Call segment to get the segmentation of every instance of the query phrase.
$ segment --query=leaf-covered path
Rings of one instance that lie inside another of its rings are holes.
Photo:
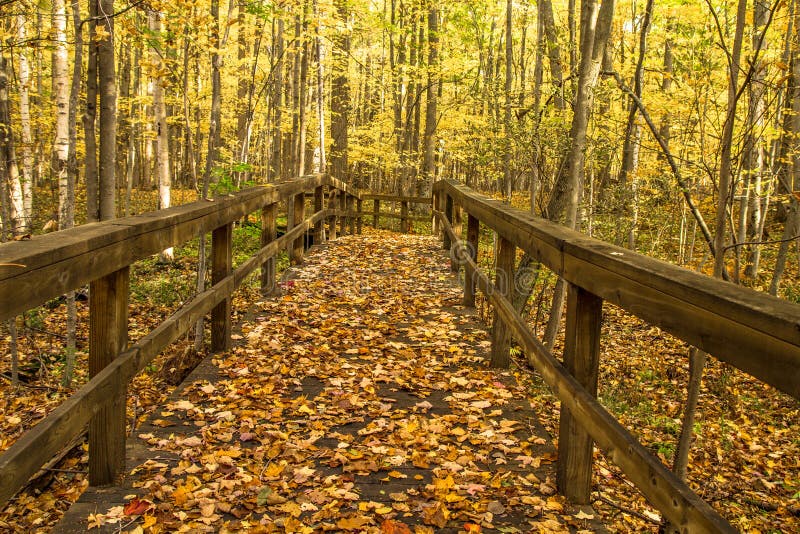
[[[460,291],[438,242],[434,238],[377,232],[341,238],[312,252],[281,286],[282,294],[256,303],[241,326],[232,350],[200,365],[166,406],[135,431],[129,446],[129,475],[121,488],[90,489],[62,520],[56,532],[82,532],[88,527],[107,532],[239,531],[268,532],[356,531],[361,532],[560,532],[598,529],[589,509],[577,510],[555,495],[555,451],[511,372],[491,372],[483,365],[489,345],[486,329],[474,312],[460,307]]]

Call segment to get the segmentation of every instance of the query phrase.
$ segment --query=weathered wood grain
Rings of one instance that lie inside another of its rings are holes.
[[[538,371],[565,408],[569,410],[576,423],[586,430],[610,460],[616,464],[656,508],[683,532],[698,533],[732,533],[737,531],[729,523],[679,479],[630,434],[566,369],[530,331],[509,300],[502,296],[469,256],[465,254],[465,260],[475,271],[478,288],[483,292],[501,318],[509,327],[515,340],[522,346],[531,365]],[[435,212],[445,232],[455,239],[455,233],[442,212]]]
[[[230,274],[232,265],[232,232],[233,226],[232,222],[215,229],[212,233],[211,264],[212,285],[216,284],[225,278]],[[229,296],[212,309],[211,316],[211,352],[218,352],[228,350],[231,342],[231,298]]]
[[[129,269],[128,266],[91,282],[89,299],[90,311],[89,342],[89,377],[95,377],[127,348],[128,328]],[[120,383],[118,389],[112,391],[92,418],[89,425],[89,480],[92,485],[104,485],[112,483],[125,469],[126,408],[126,383]]]
[[[459,184],[441,181],[434,185],[435,193],[451,195],[468,212],[569,281],[628,311],[800,400],[800,306],[748,288],[741,287],[598,241],[478,194]]]
[[[598,382],[600,339],[602,316],[602,299],[580,287],[570,284],[568,292],[565,340],[563,363],[567,372],[574,377],[589,394],[596,398]],[[588,431],[575,421],[569,409],[562,405],[559,422],[559,452],[557,470],[557,482],[559,490],[572,502],[583,504],[590,504],[593,456],[593,441]]]

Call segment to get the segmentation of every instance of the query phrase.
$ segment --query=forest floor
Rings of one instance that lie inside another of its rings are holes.
[[[705,371],[689,472],[689,484],[740,530],[748,532],[800,532],[800,407],[796,401],[711,358]],[[679,431],[688,372],[687,345],[612,306],[606,305],[601,348],[600,400],[669,466]],[[28,381],[14,390],[6,379],[0,379],[0,450],[4,449],[75,390],[59,386],[63,354],[64,305],[57,301],[27,314],[19,342]],[[48,531],[86,487],[86,446],[80,441],[59,464],[50,467],[0,512],[0,531]],[[160,265],[153,259],[134,265],[131,305],[131,340],[144,335],[193,294],[194,252],[190,246],[178,252],[173,265]],[[594,506],[610,530],[619,532],[656,531],[659,517],[617,469],[596,451]],[[173,345],[157,362],[137,377],[129,389],[129,420],[132,428],[140,426],[155,410],[162,410],[181,370],[190,368],[197,361],[188,339]],[[524,387],[530,403],[551,435],[556,435],[559,404],[537,377],[518,360],[512,374]],[[86,303],[79,302],[79,362],[75,384],[86,382]],[[377,246],[371,233],[366,241],[350,238],[342,239],[341,255],[357,257],[370,254],[369,248]],[[403,247],[415,252],[434,246],[432,238],[404,237],[382,232],[380,238],[393,244],[410,239]],[[255,284],[247,284],[235,296],[234,309],[243,314],[260,298]],[[536,330],[546,321],[548,287],[541,287],[530,317]],[[246,227],[239,230],[240,247],[236,251],[242,256],[257,243]],[[284,285],[288,297],[302,288],[302,283]],[[324,257],[334,246],[320,253],[321,270],[329,268]],[[488,308],[479,302],[478,314],[488,320]],[[0,339],[0,352],[7,353],[7,338]],[[8,373],[8,358],[0,363],[0,372]],[[425,299],[418,298],[415,306],[425,309]],[[302,414],[307,403],[293,407]],[[249,343],[250,332],[243,332],[244,340]],[[443,441],[454,439],[446,432]],[[404,288],[415,295],[415,287]]]

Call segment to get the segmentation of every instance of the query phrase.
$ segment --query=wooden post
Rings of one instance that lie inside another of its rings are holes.
[[[477,255],[479,240],[479,236],[480,222],[478,218],[468,213],[467,228],[467,252],[473,261],[477,262]],[[476,282],[475,273],[471,268],[465,264],[465,280],[463,305],[467,307],[475,307],[475,298]]]
[[[510,241],[499,235],[496,268],[496,277],[494,290],[511,301],[513,292],[514,269],[516,252],[515,245]],[[490,366],[494,368],[509,368],[510,333],[507,325],[500,318],[495,311],[491,334],[491,355]]]
[[[129,267],[125,267],[90,283],[89,374],[92,378],[127,348],[129,273]],[[89,423],[89,480],[91,485],[109,485],[124,473],[125,466],[126,410],[126,398],[127,384],[120,383],[111,396]]]
[[[445,195],[445,208],[444,212],[446,218],[452,226],[453,220],[453,198],[449,195]],[[443,246],[443,250],[449,251],[451,247],[451,240],[449,235],[444,231]]]
[[[602,314],[602,299],[595,295],[577,286],[570,284],[568,291],[567,312],[564,355],[564,367],[595,397],[597,393],[600,337]],[[559,450],[557,468],[557,484],[560,491],[571,501],[578,504],[588,504],[590,500],[592,472],[593,442],[586,430],[577,425],[568,410],[562,407],[560,416],[559,437]]]
[[[409,215],[408,210],[408,201],[403,200],[405,201],[401,201],[401,207],[400,216],[401,214],[400,223],[400,231],[403,233],[408,233],[410,230],[408,215]]]
[[[276,229],[277,202],[262,207],[261,213],[261,247],[264,247],[275,239],[277,234]],[[266,295],[273,293],[275,286],[275,258],[271,257],[261,266],[261,292]]]
[[[339,209],[344,212],[346,212],[347,206],[347,198],[348,194],[343,191],[339,191]],[[346,214],[339,218],[339,230],[341,235],[346,235],[347,219]]]
[[[436,191],[432,191],[432,208],[437,211],[441,211],[440,198],[440,194]],[[432,231],[433,235],[438,235],[440,231],[440,224],[438,218],[434,216],[432,219]]]
[[[338,218],[335,214],[334,216],[330,217],[328,222],[329,224],[329,239],[334,241],[337,237],[337,230]],[[338,191],[332,188],[329,192],[329,198],[328,207],[331,209],[336,209],[338,204],[337,199]]]
[[[294,203],[292,229],[293,228],[301,224],[304,219],[305,197],[305,193],[300,193],[294,196]],[[304,236],[300,235],[293,243],[291,251],[291,264],[296,265],[302,264],[304,248]]]
[[[217,283],[226,277],[231,273],[232,261],[232,222],[215,229],[212,234],[211,266],[212,270],[212,285]],[[231,337],[231,299],[228,297],[211,310],[211,349],[213,353],[230,349]]]
[[[374,199],[373,202],[373,225],[372,223],[373,228],[377,229],[378,227],[379,212],[380,204],[380,200],[378,199]]]
[[[314,213],[317,213],[323,209],[324,201],[324,186],[317,186],[314,191]],[[322,244],[324,241],[324,221],[320,219],[315,225],[314,238],[314,244]]]
[[[357,234],[362,234],[363,220],[363,202],[360,198],[356,200],[358,217],[357,222]]]
[[[461,209],[459,205],[454,205],[452,213],[452,225],[456,236],[460,241],[462,236],[463,225],[462,220]],[[451,261],[451,272],[458,273],[460,266],[460,261]],[[452,260],[458,260],[454,255]]]
[[[355,197],[351,195],[348,195],[347,200],[348,222],[349,234],[353,236],[356,232],[356,227],[355,204]]]

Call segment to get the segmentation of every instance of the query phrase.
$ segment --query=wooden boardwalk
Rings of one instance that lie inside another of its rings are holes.
[[[374,232],[341,238],[314,250],[281,286],[281,294],[256,302],[235,336],[235,348],[203,362],[171,397],[168,405],[135,430],[128,444],[128,474],[118,487],[90,488],[59,523],[54,532],[116,532],[151,526],[154,532],[194,531],[310,532],[314,531],[395,532],[568,532],[602,530],[590,508],[573,508],[555,493],[555,449],[510,371],[488,371],[484,365],[489,349],[487,329],[472,310],[461,307],[461,291],[439,242],[431,237]]]

